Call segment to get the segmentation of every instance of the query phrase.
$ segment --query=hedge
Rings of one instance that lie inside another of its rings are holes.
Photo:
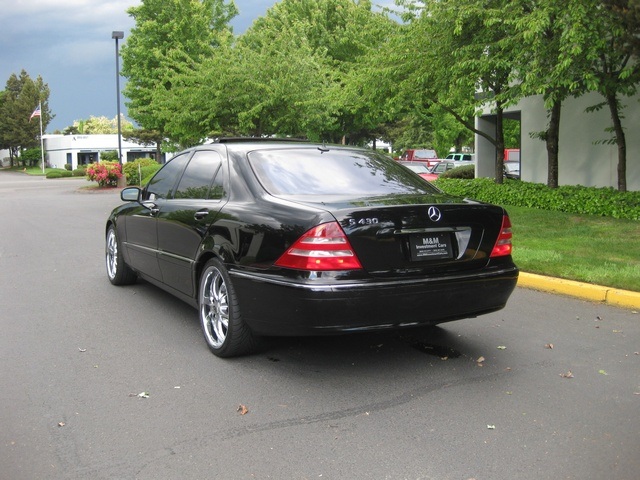
[[[65,170],[59,169],[61,170],[54,170],[47,172],[45,176],[48,179],[63,178],[70,177],[72,176],[72,172]]]
[[[147,167],[151,167],[155,168],[154,172],[158,170],[161,166],[154,159],[148,158],[142,158],[131,162],[127,162],[123,167],[123,171],[126,176],[128,185],[140,185],[139,166],[142,173],[142,178],[145,178],[145,172]]]
[[[435,182],[436,186],[448,194],[490,203],[558,211],[577,214],[587,214],[624,219],[640,220],[640,191],[621,192],[611,188],[602,188],[578,186],[562,186],[552,189],[543,184],[534,183],[505,179],[503,185],[497,185],[492,178],[479,178],[470,180],[446,178],[440,177]]]

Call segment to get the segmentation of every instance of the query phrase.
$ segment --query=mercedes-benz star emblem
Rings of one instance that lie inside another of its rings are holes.
[[[428,215],[430,219],[434,222],[440,221],[441,217],[441,213],[438,208],[431,206],[428,210]]]

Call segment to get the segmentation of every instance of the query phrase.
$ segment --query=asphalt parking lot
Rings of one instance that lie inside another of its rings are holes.
[[[636,480],[640,471],[640,315],[636,310],[518,287],[505,310],[493,314],[446,324],[432,330],[319,338],[281,338],[270,340],[258,354],[226,361],[212,355],[204,343],[195,310],[146,283],[120,288],[107,282],[104,264],[104,220],[119,200],[117,192],[88,193],[84,179],[52,181],[0,171],[0,321],[3,333],[0,337],[0,423],[0,477],[10,479],[343,479],[530,480],[551,479]]]

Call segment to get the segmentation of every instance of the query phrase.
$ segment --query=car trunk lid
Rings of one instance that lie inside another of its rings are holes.
[[[500,207],[439,195],[405,196],[401,197],[405,204],[398,206],[399,198],[381,197],[351,199],[341,198],[314,200],[307,197],[300,203],[325,209],[339,222],[363,267],[369,274],[383,276],[403,274],[434,274],[476,269],[486,266],[501,229],[504,210]]]

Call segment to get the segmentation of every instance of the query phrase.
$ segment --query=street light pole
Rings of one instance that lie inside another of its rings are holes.
[[[119,163],[122,167],[122,159],[121,134],[121,123],[120,102],[119,65],[119,59],[118,40],[124,38],[124,31],[112,31],[112,38],[115,39],[115,49],[116,71],[116,78],[117,100],[117,118],[118,140],[118,153]]]

